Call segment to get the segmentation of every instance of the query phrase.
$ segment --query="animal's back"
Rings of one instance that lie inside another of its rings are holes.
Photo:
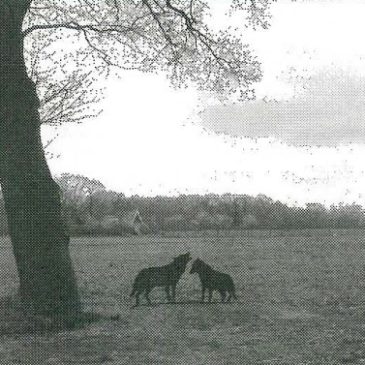
[[[234,285],[232,277],[228,274],[219,272],[220,271],[216,271],[216,279],[219,284],[224,285],[227,289],[231,289],[234,288]]]
[[[137,290],[141,290],[147,288],[152,288],[156,286],[163,286],[168,285],[171,276],[171,272],[170,265],[164,265],[166,266],[154,267],[146,268],[141,270],[137,275],[134,282],[133,289],[131,296],[133,296]]]
[[[145,270],[147,270],[146,275],[148,277],[149,285],[150,287],[167,285],[169,278],[170,269],[170,265],[164,265],[166,266],[156,267],[152,267],[148,269]]]
[[[206,286],[209,288],[209,287],[219,289],[225,289],[230,291],[234,291],[235,290],[233,281],[232,277],[228,274],[220,272],[211,268],[212,267],[206,267],[202,276],[203,281],[204,281]]]
[[[130,296],[136,296],[136,307],[139,303],[139,295],[144,292],[148,302],[151,303],[148,295],[153,287],[164,286],[167,294],[167,299],[171,302],[170,292],[170,286],[172,289],[172,299],[175,300],[175,294],[176,286],[181,276],[185,270],[187,263],[191,258],[190,253],[176,256],[171,263],[163,266],[153,267],[142,269],[137,275],[134,281],[133,288]]]
[[[219,285],[221,289],[225,288],[233,297],[233,298],[237,299],[237,296],[235,290],[235,286],[232,278],[229,274],[223,273],[218,272],[220,278]]]

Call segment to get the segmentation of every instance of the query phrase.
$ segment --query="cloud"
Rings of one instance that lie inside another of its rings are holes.
[[[327,70],[318,73],[303,83],[303,92],[289,100],[283,101],[272,101],[258,100],[242,104],[216,105],[208,106],[201,114],[201,122],[204,127],[219,133],[226,133],[233,136],[243,136],[253,138],[274,137],[288,144],[298,146],[333,146],[350,143],[365,143],[365,78],[342,70]]]

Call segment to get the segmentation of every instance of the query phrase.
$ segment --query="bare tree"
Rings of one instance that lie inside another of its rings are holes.
[[[91,179],[87,177],[80,175],[76,175],[67,173],[63,173],[60,177],[56,178],[56,181],[60,187],[63,195],[63,199],[72,200],[82,199],[87,200],[88,204],[88,212],[91,218],[94,216],[94,197],[95,193],[101,192],[105,192],[106,190],[105,186],[99,181],[95,179]]]
[[[209,11],[209,1],[191,0],[0,0],[0,178],[13,248],[20,279],[20,293],[24,306],[35,313],[52,317],[74,317],[80,313],[81,307],[68,248],[69,238],[65,233],[61,215],[59,188],[52,178],[45,158],[40,136],[40,122],[64,122],[73,119],[81,120],[89,111],[83,90],[90,90],[95,80],[108,74],[116,67],[128,70],[133,69],[148,72],[164,71],[175,87],[187,86],[194,83],[198,88],[226,95],[237,94],[242,97],[261,76],[260,65],[243,41],[228,30],[215,33],[210,30],[206,22],[206,16]],[[247,1],[234,1],[234,7],[242,9],[258,24],[257,15],[265,25],[267,11],[257,12],[257,1]],[[74,91],[80,96],[69,99],[69,94]],[[260,4],[269,3],[262,0]]]
[[[67,68],[68,57],[65,57],[64,51],[60,52],[63,57],[62,61],[56,57],[57,52],[50,49],[54,44],[52,37],[43,38],[35,35],[26,38],[25,49],[24,54],[29,76],[35,84],[40,103],[40,119],[43,124],[58,125],[68,122],[79,122],[99,115],[101,111],[99,102],[101,101],[103,91],[101,87],[97,87],[92,70],[86,71],[81,67],[72,69]],[[44,62],[46,60],[52,62]],[[60,72],[57,70],[65,70]]]

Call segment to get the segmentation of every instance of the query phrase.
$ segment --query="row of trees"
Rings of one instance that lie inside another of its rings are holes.
[[[197,196],[182,196],[174,198],[159,197],[150,199],[139,197],[131,197],[131,204],[138,206],[147,223],[156,230],[176,230],[225,229],[290,229],[313,228],[358,228],[365,227],[365,217],[363,208],[357,204],[333,206],[328,209],[322,205],[315,203],[309,204],[305,207],[291,207],[262,195],[255,197],[244,195],[235,195],[227,194],[222,196],[213,195]],[[158,214],[151,214],[152,209]]]
[[[123,194],[108,190],[101,182],[80,175],[64,174],[56,179],[62,191],[62,205],[63,213],[71,234],[90,233],[101,233],[112,234],[121,232],[111,227],[105,228],[104,222],[114,217],[121,218],[128,212],[138,209],[150,232],[154,232],[178,230],[178,231],[208,229],[281,229],[304,228],[358,228],[365,227],[365,216],[363,208],[359,205],[333,205],[329,209],[318,203],[311,203],[303,207],[291,207],[262,195],[256,197],[229,194],[221,195],[210,194],[206,195],[182,195],[175,197],[169,197],[159,196],[150,198],[138,196],[127,197]],[[6,235],[7,231],[3,199],[0,198],[0,232]]]

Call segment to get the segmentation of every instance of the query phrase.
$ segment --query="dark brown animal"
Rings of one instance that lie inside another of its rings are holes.
[[[222,302],[224,302],[228,292],[227,302],[230,302],[231,298],[237,299],[235,292],[234,284],[231,276],[225,273],[222,273],[213,269],[213,268],[199,259],[197,259],[193,262],[191,270],[189,274],[198,273],[201,282],[202,288],[202,296],[201,301],[204,302],[205,292],[208,289],[209,296],[207,301],[211,302],[212,298],[213,291],[215,290],[220,293]]]
[[[139,306],[139,295],[144,292],[148,304],[151,305],[151,301],[149,297],[149,294],[154,287],[165,287],[166,296],[169,302],[175,302],[176,296],[176,287],[179,280],[185,271],[187,264],[191,259],[190,252],[176,257],[175,257],[171,263],[167,265],[158,267],[152,267],[141,270],[137,275],[134,282],[132,291],[130,295],[131,297],[136,296],[136,306]],[[170,294],[170,287],[172,292],[172,297]]]

